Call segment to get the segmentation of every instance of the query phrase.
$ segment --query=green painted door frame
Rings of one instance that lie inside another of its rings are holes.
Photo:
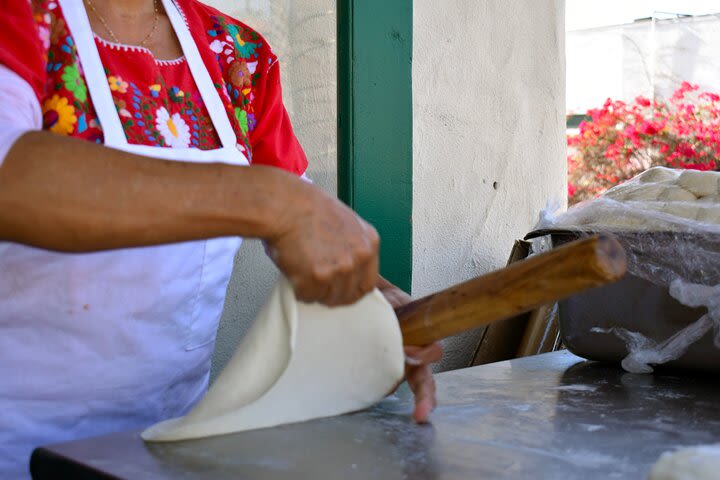
[[[390,281],[409,292],[412,280],[412,173],[413,169],[412,146],[412,62],[413,0],[338,0],[338,194],[341,199],[377,228],[381,238],[381,273]]]

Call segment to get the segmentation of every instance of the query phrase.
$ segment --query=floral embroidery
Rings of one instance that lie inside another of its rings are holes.
[[[254,105],[255,93],[261,75],[266,73],[268,68],[275,62],[275,58],[272,54],[263,60],[263,65],[268,65],[265,70],[257,68],[260,64],[260,52],[263,46],[262,38],[253,30],[229,23],[221,16],[212,16],[213,25],[207,32],[209,37],[210,49],[215,53],[223,75],[223,83],[215,85],[223,96],[236,107],[231,110],[235,123],[235,128],[240,130],[245,138],[241,139],[245,144],[250,157],[251,153],[248,137],[254,130],[257,124]]]
[[[115,48],[96,39],[110,90],[124,131],[129,143],[162,147],[214,149],[220,147],[220,141],[185,61],[167,62],[155,60],[150,51],[118,52]],[[44,128],[59,134],[72,135],[99,143],[103,141],[102,129],[90,98],[75,44],[64,20],[61,7],[53,0],[32,0],[39,44],[43,47],[47,71],[46,94],[43,101]],[[221,75],[213,79],[237,136],[239,149],[251,160],[252,152],[249,137],[257,123],[254,102],[260,80],[275,59],[256,32],[222,15],[208,15],[203,21],[210,49],[216,56]]]
[[[230,83],[234,86],[241,89],[252,86],[251,73],[246,62],[236,60],[232,62],[228,71]]]
[[[149,86],[149,90],[153,98],[157,98],[159,97],[159,93],[161,89],[161,85],[159,84],[154,84]]]
[[[127,108],[126,102],[123,100],[118,100],[114,103],[116,103],[116,107],[121,118],[122,117],[131,117],[131,115]]]
[[[80,102],[85,102],[87,99],[87,88],[84,81],[79,72],[77,65],[73,64],[74,65],[67,65],[64,69],[61,77],[64,83],[65,88],[73,93],[76,99]]]
[[[179,113],[175,113],[171,116],[165,107],[160,107],[156,113],[156,127],[163,137],[166,144],[173,148],[187,148],[190,143],[190,129]]]
[[[240,57],[245,58],[257,57],[256,50],[262,45],[259,43],[255,43],[250,41],[246,41],[242,38],[239,26],[231,24],[226,25],[227,30],[234,42],[235,47]]]
[[[51,44],[55,44],[59,43],[59,39],[67,35],[67,31],[66,26],[64,19],[60,18],[54,18],[51,24],[50,34],[50,38]]]
[[[247,112],[240,108],[235,108],[235,116],[241,129],[243,134],[247,134],[248,130],[248,119]]]
[[[83,133],[87,130],[88,126],[87,123],[86,115],[87,114],[83,113],[78,117],[77,129],[77,133]]]
[[[108,76],[108,82],[111,90],[116,91],[120,93],[126,93],[128,87],[128,83],[122,80],[121,76]]]
[[[43,128],[62,135],[70,135],[77,121],[74,107],[68,104],[67,98],[54,95],[53,97],[45,101],[43,105]]]
[[[43,50],[47,50],[50,45],[50,30],[47,26],[43,25],[38,25],[38,34],[42,44]]]
[[[183,101],[185,94],[182,90],[175,86],[172,86],[168,91],[171,101],[178,103]]]

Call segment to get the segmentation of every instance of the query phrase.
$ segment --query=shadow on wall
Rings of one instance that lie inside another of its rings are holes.
[[[225,366],[234,352],[237,346],[249,329],[269,295],[276,281],[278,272],[275,266],[265,253],[262,243],[257,240],[245,240],[235,259],[234,271],[228,287],[224,310],[220,322],[212,364],[211,375],[211,383]]]

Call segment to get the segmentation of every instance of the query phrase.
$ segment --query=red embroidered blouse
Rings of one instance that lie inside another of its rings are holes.
[[[261,35],[247,26],[195,0],[175,0],[185,19],[211,77],[225,103],[226,111],[238,139],[238,146],[252,163],[279,167],[299,175],[306,171],[307,160],[295,136],[282,100],[278,61]],[[43,112],[43,129],[62,135],[67,135],[103,143],[103,133],[92,105],[71,33],[68,29],[59,5],[54,0],[12,0],[12,6],[5,8],[0,18],[0,62],[26,80],[35,91]],[[220,143],[184,57],[173,60],[158,60],[145,48],[112,43],[96,36],[95,39],[117,110],[129,143],[165,147],[220,148]]]

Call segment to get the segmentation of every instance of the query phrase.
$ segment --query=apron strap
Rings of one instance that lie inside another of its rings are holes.
[[[59,0],[68,27],[73,37],[92,102],[102,127],[106,146],[115,147],[121,147],[128,144],[120,120],[94,39],[92,29],[83,2],[79,0]]]
[[[177,36],[192,75],[195,81],[223,147],[228,148],[236,148],[237,138],[228,118],[225,105],[223,104],[197,48],[190,31],[180,12],[179,8],[172,0],[161,0]]]

